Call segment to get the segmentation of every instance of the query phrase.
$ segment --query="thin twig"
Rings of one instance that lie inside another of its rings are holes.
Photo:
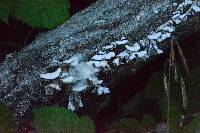
[[[186,59],[184,55],[183,51],[177,40],[175,38],[175,42],[178,47],[179,53],[181,57],[181,59],[183,63],[187,73],[190,79],[191,76],[191,73]]]

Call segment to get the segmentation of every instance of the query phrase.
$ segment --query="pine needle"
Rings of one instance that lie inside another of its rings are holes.
[[[182,96],[183,104],[183,108],[186,110],[188,106],[187,94],[185,88],[185,84],[183,79],[181,76],[181,82]]]
[[[177,45],[180,56],[185,68],[188,75],[189,77],[190,75],[190,70],[187,64],[187,62],[182,50],[178,42],[178,41],[173,38],[171,39],[170,52],[170,59],[165,63],[164,70],[163,80],[164,84],[164,88],[166,93],[167,103],[167,133],[171,132],[170,131],[170,93],[171,81],[173,81],[173,79],[176,83],[180,83],[181,89],[182,101],[184,110],[186,110],[188,107],[188,100],[186,91],[185,87],[185,83],[183,78],[181,74],[178,70],[176,63],[175,57],[175,53],[174,44],[176,44]]]
[[[189,77],[191,77],[191,73],[186,59],[184,55],[183,51],[177,40],[175,40],[176,45],[178,46],[178,50],[182,61],[186,70],[187,73]]]

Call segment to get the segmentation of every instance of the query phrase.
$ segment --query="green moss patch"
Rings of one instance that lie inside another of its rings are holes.
[[[43,28],[47,28],[47,29],[56,27],[57,26],[66,21],[69,16],[69,10],[68,12],[69,4],[67,0],[17,0],[15,7],[15,11],[13,12],[12,13],[13,16],[27,24],[32,27]]]
[[[59,25],[60,25],[66,21],[69,17],[69,1],[67,0],[0,0],[0,21],[8,21],[8,18],[10,15],[15,18],[21,21],[34,28],[50,29],[54,28]]]
[[[0,104],[0,133],[16,133],[15,120],[12,113],[7,106],[1,103]]]
[[[66,111],[66,109],[65,108],[51,107],[42,107],[44,108],[36,109],[34,111],[34,120],[36,131],[38,133],[47,133],[51,132],[56,133],[94,133],[95,131],[95,127],[93,122],[89,117],[85,116],[79,118],[77,115],[72,112]]]
[[[12,3],[13,5],[12,0],[0,0],[0,21],[2,21],[7,22],[8,20],[9,15],[11,11]]]

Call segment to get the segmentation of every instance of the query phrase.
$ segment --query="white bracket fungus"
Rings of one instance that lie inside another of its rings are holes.
[[[61,72],[61,68],[58,68],[55,72],[43,74],[40,75],[40,79],[41,78],[45,79],[50,80],[58,78]]]
[[[120,64],[125,64],[120,60],[124,59],[128,62],[132,61],[133,59],[138,58],[145,59],[151,57],[151,52],[149,55],[148,51],[152,49],[156,52],[152,54],[160,54],[164,52],[158,48],[157,43],[161,42],[171,37],[171,35],[175,30],[175,26],[188,19],[188,17],[193,15],[197,12],[200,12],[200,2],[196,2],[191,0],[184,0],[181,4],[173,3],[173,6],[178,6],[171,16],[170,20],[160,26],[154,31],[153,31],[145,37],[137,42],[136,42],[131,45],[128,40],[124,37],[121,38],[121,40],[115,41],[110,44],[106,46],[102,47],[102,51],[97,52],[88,62],[81,62],[81,56],[79,55],[74,56],[69,59],[62,62],[62,63],[66,64],[70,67],[68,71],[63,71],[59,67],[55,72],[51,73],[42,74],[39,76],[43,79],[52,80],[58,78],[65,84],[70,84],[72,93],[69,95],[68,109],[72,110],[72,111],[76,109],[75,105],[82,107],[83,105],[81,100],[80,93],[85,91],[89,87],[88,80],[96,87],[96,91],[98,95],[110,93],[109,87],[102,87],[103,81],[97,78],[97,74],[100,70],[107,71],[111,64],[116,66],[120,66]],[[125,50],[119,52],[115,54],[114,49],[118,47],[119,45],[124,47]],[[51,84],[47,86],[60,90],[60,86],[55,84]],[[190,8],[186,11],[183,10],[184,6]],[[154,12],[158,13],[158,9]],[[142,45],[144,48],[140,49]]]

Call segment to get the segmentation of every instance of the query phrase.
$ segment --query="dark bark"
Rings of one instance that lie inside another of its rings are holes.
[[[129,45],[133,44],[137,41],[143,38],[151,32],[156,30],[161,25],[171,19],[172,12],[176,10],[177,6],[172,6],[175,1],[178,5],[182,2],[179,0],[100,0],[86,9],[78,13],[72,17],[65,23],[54,30],[45,33],[36,38],[31,44],[20,51],[19,52],[9,56],[0,66],[0,100],[2,101],[12,108],[17,116],[23,116],[34,104],[39,101],[43,104],[45,104],[49,97],[45,95],[44,90],[43,82],[40,78],[40,74],[45,72],[50,63],[54,60],[58,60],[60,61],[70,58],[76,54],[82,54],[82,61],[86,62],[90,60],[92,56],[96,54],[96,50],[101,51],[103,46],[106,46],[110,43],[117,40],[124,36],[129,40]],[[111,68],[106,74],[102,68],[102,72],[103,74],[102,79],[104,79],[106,85],[112,89],[118,81],[128,74],[132,73],[132,76],[142,66],[148,63],[152,58],[158,55],[154,55],[149,58],[136,60],[130,62],[119,66],[110,65]],[[199,13],[197,13],[188,17],[188,19],[180,24],[176,25],[176,30],[174,33],[178,39],[200,31],[200,17]],[[159,47],[164,50],[168,47],[166,40],[161,43],[158,43]],[[123,51],[120,47],[116,51]],[[105,75],[109,73],[109,76]]]

